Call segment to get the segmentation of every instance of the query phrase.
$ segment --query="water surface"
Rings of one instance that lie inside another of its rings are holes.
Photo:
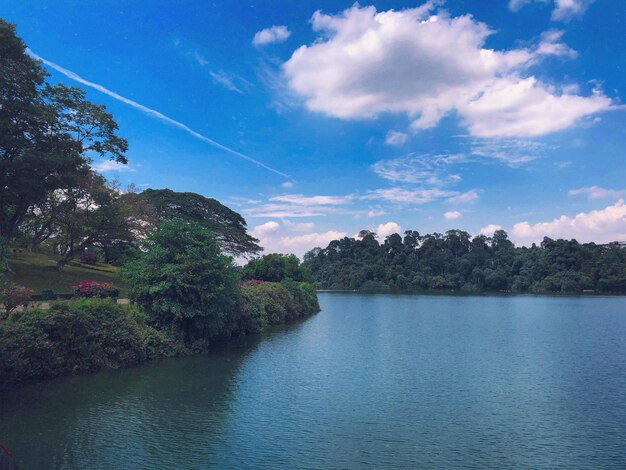
[[[25,469],[48,468],[384,468],[431,467],[626,468],[626,299],[617,297],[479,297],[368,295],[321,293],[322,312],[302,322],[221,348],[208,356],[161,361],[135,368],[54,380],[0,395],[0,440],[11,449]]]

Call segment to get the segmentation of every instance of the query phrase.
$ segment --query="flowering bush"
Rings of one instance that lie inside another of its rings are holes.
[[[81,261],[86,264],[95,265],[97,262],[97,257],[96,253],[90,252],[84,252],[79,255],[80,262]]]
[[[95,297],[100,298],[107,298],[105,297],[117,298],[119,294],[119,290],[115,288],[111,282],[81,281],[71,287],[76,297],[80,297],[91,298]]]
[[[8,316],[14,309],[21,305],[26,306],[31,299],[32,294],[32,290],[25,286],[11,285],[0,289],[0,299],[4,307],[4,317]]]

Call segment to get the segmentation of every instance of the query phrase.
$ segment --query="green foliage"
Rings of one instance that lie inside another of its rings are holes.
[[[0,312],[0,319],[2,319],[9,315],[15,309],[20,306],[26,307],[30,301],[32,294],[32,292],[30,288],[24,286],[14,285],[7,285],[1,286],[0,284],[0,302],[4,310],[3,312]]]
[[[14,26],[0,19],[0,249],[0,256],[6,255],[6,248],[18,235],[18,231],[23,228],[28,214],[34,215],[33,208],[44,204],[55,191],[73,186],[75,179],[89,170],[89,156],[96,155],[113,159],[121,163],[127,163],[123,154],[127,148],[127,142],[116,135],[117,124],[103,106],[94,105],[85,99],[86,93],[78,88],[46,84],[44,80],[47,74],[39,62],[28,56],[25,51],[26,47],[16,35]],[[45,236],[51,232],[45,224],[36,223],[36,233],[40,228]],[[41,234],[30,233],[39,240]]]
[[[436,233],[422,236],[416,231],[407,231],[403,240],[398,234],[389,235],[381,245],[372,232],[362,231],[357,239],[347,238],[332,241],[325,249],[317,248],[305,254],[304,265],[313,275],[319,287],[330,289],[352,289],[371,290],[406,289],[461,290],[470,292],[491,291],[507,291],[544,293],[563,292],[573,293],[591,290],[599,292],[626,292],[626,250],[614,245],[580,244],[576,241],[544,239],[540,246],[516,248],[503,230],[497,230],[491,239],[482,235],[472,238],[467,232],[452,230],[443,235]]]
[[[179,220],[163,221],[158,229],[149,235],[142,246],[143,251],[140,258],[125,265],[124,274],[130,286],[131,298],[145,309],[151,323],[160,329],[168,328],[181,333],[188,342],[203,340],[226,334],[234,328],[237,297],[237,276],[230,257],[222,255],[218,244],[212,233],[198,223]]]
[[[245,280],[250,279],[256,279],[271,282],[278,282],[289,279],[296,281],[301,281],[312,282],[312,277],[308,269],[301,265],[299,260],[294,254],[286,255],[274,253],[265,255],[261,257],[250,260],[241,272],[241,278]]]
[[[263,249],[258,245],[258,240],[246,233],[246,222],[241,215],[225,206],[215,199],[207,198],[198,194],[189,192],[176,192],[169,189],[156,190],[148,189],[140,193],[129,193],[123,196],[128,207],[143,214],[142,220],[147,220],[156,225],[165,220],[179,219],[189,222],[194,222],[211,231],[217,239],[223,251],[236,256],[253,254],[259,252]]]
[[[268,282],[260,284],[243,284],[240,289],[239,322],[238,331],[242,333],[252,333],[260,331],[270,325],[280,324],[318,312],[320,308],[315,290],[311,284],[303,282],[289,281],[278,283]]]
[[[54,303],[49,310],[31,309],[15,312],[6,320],[0,322],[0,381],[5,387],[24,381],[98,370],[108,367],[116,367],[138,363],[149,357],[147,344],[149,336],[128,311],[124,310],[112,300],[98,299],[87,299],[78,301]]]

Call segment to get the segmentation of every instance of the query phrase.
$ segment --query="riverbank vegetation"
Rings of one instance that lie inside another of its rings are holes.
[[[244,217],[215,200],[198,194],[161,189],[137,192],[133,185],[123,190],[94,170],[94,161],[126,165],[127,141],[118,135],[118,125],[104,106],[90,103],[81,89],[47,82],[45,68],[28,54],[13,25],[0,21],[0,389],[27,381],[130,365],[156,358],[206,352],[214,342],[227,340],[233,336],[257,333],[268,327],[318,312],[317,296],[297,258],[274,255],[256,260],[242,270],[234,265],[233,256],[250,259],[262,251],[257,239],[248,234]],[[119,294],[130,296],[130,303],[118,304],[115,299]],[[272,265],[271,278],[257,266]]]
[[[546,237],[541,244],[528,247],[515,247],[503,230],[496,231],[492,237],[481,235],[472,238],[466,231],[450,230],[445,235],[436,233],[423,235],[416,231],[406,231],[404,237],[393,233],[380,244],[373,232],[363,231],[357,237],[331,241],[326,248],[316,248],[305,255],[304,264],[315,280],[319,288],[328,289],[372,290],[458,290],[470,292],[503,291],[538,293],[581,293],[586,291],[604,293],[626,293],[626,250],[617,244],[579,243],[575,240],[553,240]]]

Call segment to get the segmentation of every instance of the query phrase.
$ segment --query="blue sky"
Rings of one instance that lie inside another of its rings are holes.
[[[626,9],[622,0],[519,0],[350,3],[337,1],[202,2],[198,1],[19,2],[0,0],[1,15],[13,23],[32,52],[46,61],[53,80],[82,86],[92,101],[105,104],[118,120],[121,134],[129,140],[129,166],[123,169],[102,161],[93,164],[109,178],[140,186],[197,192],[218,199],[241,213],[269,251],[302,253],[315,246],[325,246],[331,239],[369,229],[383,236],[412,228],[423,233],[459,228],[475,234],[503,227],[519,245],[541,240],[544,235],[602,242],[626,238],[625,176],[626,114],[622,104],[626,90]]]

